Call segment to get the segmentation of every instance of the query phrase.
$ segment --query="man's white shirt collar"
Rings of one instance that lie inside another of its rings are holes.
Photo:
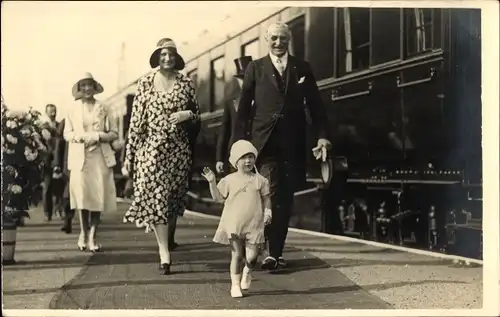
[[[270,57],[272,62],[276,69],[278,69],[278,67],[277,62],[278,58],[281,60],[281,63],[283,67],[283,69],[286,69],[288,60],[288,57],[289,53],[287,52],[281,57],[278,57],[276,56],[270,53],[269,54]]]

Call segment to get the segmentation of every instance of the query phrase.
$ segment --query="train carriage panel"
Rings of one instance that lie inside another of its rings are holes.
[[[405,139],[407,143],[404,148],[405,154],[405,164],[423,167],[431,163],[437,168],[456,168],[460,166],[457,161],[458,156],[454,152],[456,146],[451,141],[452,134],[457,132],[449,129],[447,118],[453,117],[453,112],[449,113],[445,107],[443,85],[443,62],[440,60],[403,70],[398,78],[398,85],[402,111],[398,136]]]
[[[305,41],[306,60],[310,63],[312,70],[317,81],[333,77],[334,65],[334,60],[333,56],[334,48],[334,9],[321,7],[316,8],[314,7],[309,9],[309,15],[306,26],[307,34]]]

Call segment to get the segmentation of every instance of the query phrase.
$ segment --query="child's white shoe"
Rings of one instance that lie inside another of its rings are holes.
[[[232,273],[231,278],[231,285],[232,283],[230,294],[231,292],[231,297],[236,298],[244,297],[243,296],[240,286],[241,276],[240,274],[234,275]]]
[[[252,279],[251,272],[251,270],[246,266],[245,266],[242,273],[241,283],[240,286],[242,290],[248,290],[250,287]]]
[[[243,295],[241,291],[241,289],[239,285],[233,285],[231,288],[231,297],[235,298],[239,298],[243,297]]]

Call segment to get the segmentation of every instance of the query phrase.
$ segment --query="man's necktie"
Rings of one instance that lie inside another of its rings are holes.
[[[276,61],[277,67],[277,69],[281,77],[283,75],[284,69],[283,64],[280,58],[279,57]]]

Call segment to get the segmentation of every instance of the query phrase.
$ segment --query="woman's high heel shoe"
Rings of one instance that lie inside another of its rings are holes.
[[[79,241],[77,244],[79,250],[83,252],[87,250],[87,246],[85,244],[81,244]]]
[[[78,245],[78,247],[79,251],[83,251],[82,252],[86,251],[86,246],[82,246]]]
[[[100,244],[96,244],[94,240],[92,239],[90,239],[89,244],[89,249],[90,251],[96,253],[94,252],[99,252],[101,248],[101,245]]]
[[[99,244],[94,244],[90,246],[89,245],[89,249],[90,251],[95,253],[96,252],[100,252],[101,248],[101,245]]]
[[[87,243],[85,241],[86,239],[81,237],[81,235],[77,243],[77,245],[79,250],[82,251],[82,252],[87,250]]]
[[[170,252],[171,251],[172,251],[176,249],[179,245],[175,242],[171,243],[170,243],[168,247]]]
[[[171,263],[165,263],[161,264],[161,266],[162,271],[161,274],[164,275],[169,275],[171,272],[170,267],[171,269]]]

